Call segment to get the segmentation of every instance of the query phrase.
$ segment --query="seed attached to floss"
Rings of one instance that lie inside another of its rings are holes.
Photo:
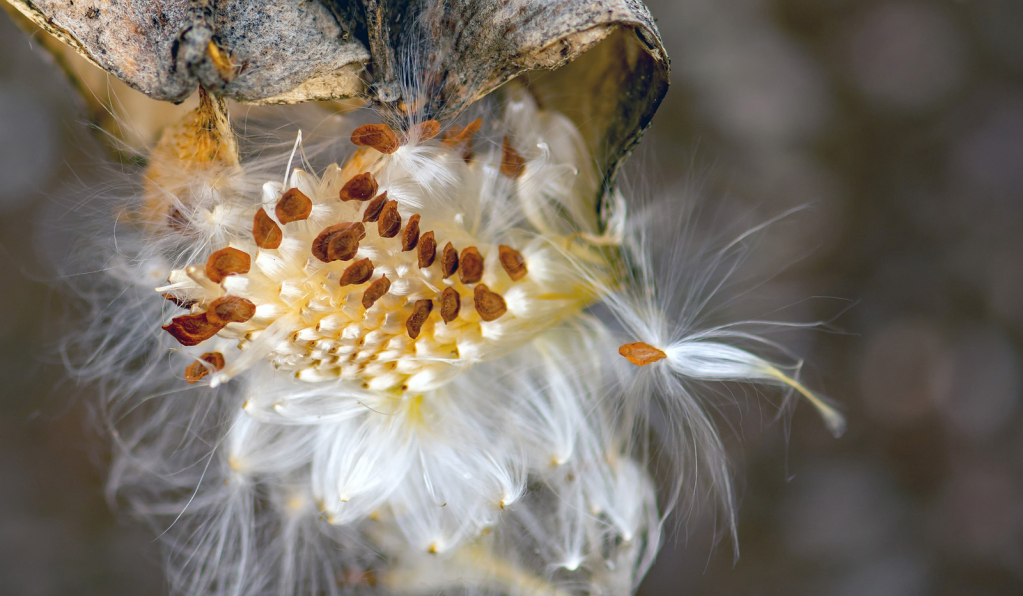
[[[384,154],[389,154],[393,153],[400,147],[400,143],[394,132],[385,124],[368,124],[359,127],[352,133],[351,138],[352,143],[358,146],[369,146]]]
[[[172,302],[179,307],[186,309],[190,309],[196,302],[195,300],[190,300],[181,298],[168,293],[165,293],[161,295],[165,299]]]
[[[410,218],[402,233],[402,251],[405,252],[410,251],[416,247],[419,240],[419,223],[421,216],[418,214],[414,214]]]
[[[499,259],[504,269],[512,281],[519,281],[528,273],[524,258],[520,252],[506,245],[499,245]]]
[[[381,212],[384,206],[388,201],[387,196],[387,192],[385,191],[368,203],[368,204],[364,212],[362,221],[368,223],[373,223],[378,221]]]
[[[480,284],[474,287],[474,305],[477,312],[483,321],[490,322],[500,318],[507,310],[507,306],[503,297],[496,293],[491,291],[485,284]]]
[[[296,188],[293,188],[286,191],[276,205],[275,212],[278,220],[283,224],[307,219],[311,213],[312,207],[312,201],[303,193]]]
[[[352,259],[358,251],[359,243],[365,236],[365,226],[360,222],[345,222],[325,228],[314,240],[311,249],[312,254],[321,261],[327,263],[338,260],[345,261]]]
[[[365,291],[362,298],[362,304],[365,309],[369,309],[375,302],[389,291],[391,283],[385,275],[371,283],[369,287]]]
[[[401,217],[398,211],[398,205],[396,201],[390,200],[384,205],[378,220],[378,234],[384,238],[391,238],[396,236],[401,229]]]
[[[440,124],[437,120],[427,120],[418,125],[418,131],[419,141],[422,142],[432,139],[440,133]]]
[[[482,278],[484,270],[484,262],[482,257],[476,247],[468,247],[462,251],[459,260],[459,273],[460,281],[464,284],[470,284],[479,282]]]
[[[457,318],[460,310],[460,296],[457,291],[450,287],[446,287],[443,291],[440,298],[441,308],[441,316],[446,324]]]
[[[378,183],[370,172],[366,172],[352,177],[349,181],[345,183],[339,193],[339,197],[341,201],[349,201],[353,200],[362,201],[367,201],[374,197],[378,189]]]
[[[428,231],[420,237],[418,245],[418,262],[419,268],[426,268],[432,265],[435,259],[436,253],[436,243],[435,236],[433,231]]]
[[[451,276],[457,271],[459,263],[458,252],[449,241],[445,246],[442,253],[441,261],[443,276],[445,279]]]
[[[229,323],[235,322],[239,323],[248,321],[255,313],[255,304],[244,298],[229,295],[217,299],[212,302],[206,312],[206,317],[209,322],[215,325],[222,327]]]
[[[346,268],[340,279],[340,286],[355,285],[364,283],[372,277],[374,267],[370,259],[366,258],[354,262]]]
[[[635,342],[623,345],[619,349],[619,353],[630,362],[638,366],[644,366],[659,361],[668,357],[663,351],[643,342]]]
[[[206,263],[205,272],[207,278],[211,281],[218,284],[228,275],[246,273],[250,270],[251,262],[250,256],[245,252],[231,247],[227,247],[211,254]]]
[[[433,302],[429,299],[422,299],[416,301],[414,306],[413,313],[406,322],[406,328],[410,338],[415,339],[418,337],[424,324],[433,310]]]
[[[215,324],[209,321],[205,313],[176,316],[169,324],[161,327],[184,346],[194,346],[211,338],[222,329],[223,325]]]
[[[268,249],[277,249],[280,245],[283,239],[283,235],[281,230],[277,223],[266,213],[264,209],[260,208],[255,214],[252,231],[255,243],[259,248]]]
[[[442,141],[444,145],[453,149],[463,145],[462,156],[464,161],[468,162],[473,158],[472,138],[480,129],[482,125],[482,119],[476,119],[464,128],[454,127],[445,132],[442,137]]]
[[[525,170],[526,162],[519,152],[512,147],[509,142],[509,138],[505,135],[503,143],[500,170],[502,174],[509,178],[516,179],[522,176]]]
[[[204,366],[202,362],[210,364],[214,369],[218,371],[223,369],[226,363],[223,355],[219,352],[208,352],[203,354],[200,358],[188,366],[185,371],[185,380],[189,383],[195,383],[208,375],[210,371],[208,367]]]

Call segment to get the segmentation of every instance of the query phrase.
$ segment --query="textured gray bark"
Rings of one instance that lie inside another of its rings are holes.
[[[147,0],[8,0],[24,15],[127,84],[153,98],[176,102],[187,98],[200,84],[215,95],[245,103],[283,103],[356,97],[374,101],[393,124],[403,125],[413,119],[448,120],[510,79],[531,71],[553,71],[594,50],[581,66],[567,71],[561,84],[559,78],[538,77],[534,91],[576,120],[609,177],[649,122],[668,86],[668,61],[651,16],[639,0]]]

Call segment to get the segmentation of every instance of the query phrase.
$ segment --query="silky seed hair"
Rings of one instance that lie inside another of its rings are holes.
[[[298,139],[291,148],[250,160],[240,154],[224,104],[202,93],[199,108],[166,133],[150,155],[139,193],[120,204],[117,244],[90,247],[107,266],[91,301],[89,329],[76,343],[90,350],[79,372],[107,384],[106,413],[117,443],[109,490],[154,526],[166,546],[172,589],[183,594],[435,593],[454,590],[470,594],[630,594],[658,552],[662,524],[685,488],[697,485],[718,497],[726,523],[732,525],[734,496],[721,438],[693,381],[736,381],[775,384],[805,395],[838,431],[838,413],[797,381],[798,363],[786,368],[758,355],[759,336],[729,327],[699,329],[684,280],[658,257],[679,238],[655,226],[657,208],[629,214],[624,196],[611,189],[598,201],[600,180],[580,133],[568,117],[540,108],[525,87],[512,82],[455,121],[353,122],[372,113],[347,116],[348,131],[315,149]],[[654,450],[664,450],[675,464],[673,477],[659,494],[651,470]],[[339,159],[315,170],[309,156]]]

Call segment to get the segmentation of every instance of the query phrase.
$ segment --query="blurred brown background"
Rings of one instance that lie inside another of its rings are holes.
[[[1023,438],[1020,411],[1023,320],[1023,3],[1018,0],[937,0],[914,2],[858,0],[649,0],[673,61],[673,86],[636,158],[650,180],[631,179],[638,188],[669,184],[681,175],[763,219],[800,204],[809,207],[771,235],[752,258],[788,266],[769,286],[786,319],[831,321],[838,333],[808,333],[796,347],[809,360],[807,379],[843,404],[849,416],[849,433],[834,441],[805,404],[796,412],[790,430],[761,413],[746,417],[730,440],[740,468],[740,559],[735,563],[727,541],[714,548],[710,520],[693,520],[669,539],[641,595],[823,595],[827,596],[1014,595],[1023,593]],[[114,518],[102,496],[103,443],[88,422],[89,390],[66,382],[54,349],[63,305],[48,285],[53,246],[38,229],[52,219],[53,198],[83,173],[82,131],[67,84],[5,17],[0,19],[0,488],[0,595],[161,594],[164,588],[149,533]]]

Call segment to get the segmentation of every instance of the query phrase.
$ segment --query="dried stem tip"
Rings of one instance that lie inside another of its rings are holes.
[[[638,366],[644,366],[658,361],[667,358],[667,355],[661,350],[642,342],[635,342],[623,345],[619,349],[619,353],[629,361]]]
[[[384,154],[389,154],[393,153],[400,147],[400,143],[394,132],[385,124],[369,124],[358,127],[352,134],[351,141],[358,146],[369,146]]]

